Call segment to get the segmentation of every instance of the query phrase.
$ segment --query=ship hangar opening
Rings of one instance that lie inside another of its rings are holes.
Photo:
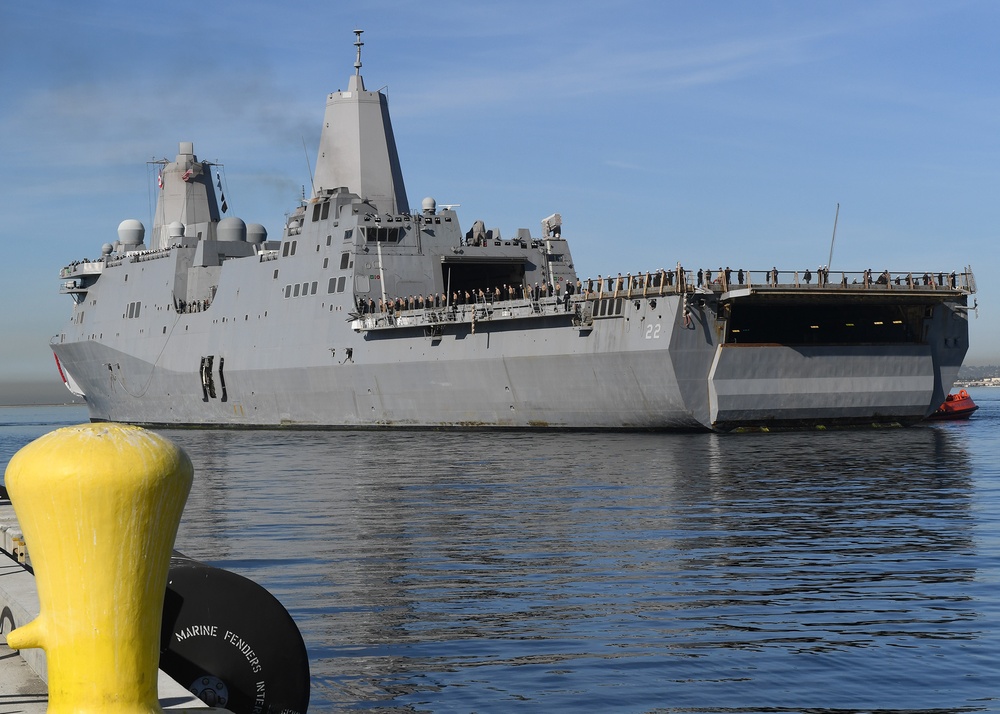
[[[442,281],[449,295],[455,293],[476,295],[480,289],[487,293],[491,293],[499,287],[502,291],[507,286],[514,286],[518,297],[523,296],[526,270],[526,257],[499,258],[495,256],[487,258],[479,258],[467,256],[442,258]]]
[[[843,302],[836,304],[824,304],[816,302],[794,303],[778,300],[737,300],[727,304],[728,312],[726,342],[732,344],[774,344],[797,345],[807,344],[826,345],[854,344],[921,343],[926,341],[924,325],[934,309],[926,304]]]

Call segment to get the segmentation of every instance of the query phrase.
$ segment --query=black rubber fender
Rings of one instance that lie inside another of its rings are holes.
[[[308,655],[298,627],[282,604],[262,586],[238,574],[193,560],[175,552],[170,561],[161,632],[160,668],[210,706],[222,707],[236,714],[302,714],[307,710],[310,688]]]

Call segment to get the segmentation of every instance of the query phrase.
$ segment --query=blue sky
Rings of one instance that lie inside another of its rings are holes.
[[[353,28],[365,29],[362,72],[369,90],[386,85],[410,206],[428,195],[458,208],[464,228],[478,218],[510,235],[559,211],[581,276],[684,266],[803,269],[827,263],[836,205],[840,212],[831,270],[952,271],[971,263],[980,288],[968,364],[1000,363],[997,301],[1000,145],[1000,4],[991,1],[675,2],[671,0],[426,2],[75,2],[0,3],[0,232],[5,250],[0,382],[57,377],[47,342],[72,312],[69,297],[58,295],[58,269],[72,260],[97,256],[125,217],[151,224],[154,177],[145,161],[175,155],[178,141],[193,141],[199,157],[224,163],[230,213],[265,225],[274,237],[310,179],[327,92],[345,88],[354,63]]]

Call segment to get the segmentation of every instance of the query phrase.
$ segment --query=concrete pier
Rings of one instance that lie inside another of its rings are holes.
[[[39,601],[34,577],[25,565],[30,565],[30,554],[26,552],[20,529],[10,500],[0,500],[0,594],[0,627],[3,635],[0,639],[0,710],[43,714],[48,708],[47,673],[44,650],[36,648],[15,651],[6,646],[6,635],[13,629],[34,620],[39,614]],[[160,670],[158,680],[158,697],[160,706],[165,710],[207,708],[205,704],[166,674]]]

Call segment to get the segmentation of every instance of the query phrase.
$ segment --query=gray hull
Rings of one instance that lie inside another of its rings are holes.
[[[165,316],[175,322],[167,333],[133,336],[133,355],[97,340],[65,341],[52,345],[62,366],[86,397],[93,419],[147,424],[364,428],[394,426],[429,427],[528,427],[670,429],[859,424],[918,421],[932,411],[955,380],[964,350],[949,348],[948,361],[936,356],[929,344],[811,346],[718,344],[704,337],[715,332],[695,322],[684,326],[680,295],[638,300],[621,299],[623,313],[579,326],[555,304],[551,314],[534,318],[445,325],[439,334],[426,334],[423,325],[357,333],[341,318],[318,330],[319,318],[303,319],[301,327],[277,305],[261,310],[249,328],[250,314],[223,318],[223,295],[205,313]],[[967,324],[961,312],[951,312],[956,328]],[[207,375],[201,368],[205,357],[213,358]]]

